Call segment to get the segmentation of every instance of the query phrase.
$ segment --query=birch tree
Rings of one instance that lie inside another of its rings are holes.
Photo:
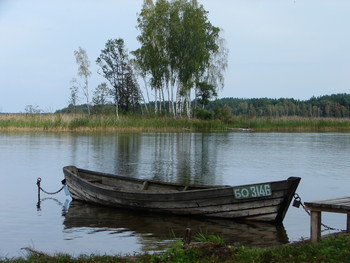
[[[83,48],[79,47],[78,50],[75,50],[74,53],[75,58],[78,65],[78,76],[82,78],[83,80],[83,85],[79,84],[86,99],[87,109],[88,109],[88,113],[90,116],[90,109],[89,92],[88,79],[91,74],[90,69],[89,71],[90,63],[86,52]]]
[[[138,27],[140,34],[138,37],[141,47],[133,52],[140,69],[146,74],[150,76],[150,82],[155,94],[167,94],[169,105],[168,110],[175,115],[180,115],[185,108],[188,118],[191,114],[190,106],[191,104],[191,91],[196,88],[196,83],[202,82],[205,75],[211,72],[208,68],[213,66],[214,58],[220,49],[219,35],[220,29],[212,25],[209,21],[207,15],[207,11],[194,0],[158,0],[155,4],[150,0],[146,0],[138,18]],[[176,95],[176,107],[174,110],[174,98]],[[211,80],[207,77],[207,82]],[[215,83],[209,83],[211,86]],[[221,66],[221,70],[225,69]]]
[[[162,97],[159,95],[164,83],[167,79],[168,63],[168,56],[167,51],[165,48],[169,32],[168,32],[167,27],[169,4],[166,0],[158,0],[156,9],[152,1],[153,0],[145,0],[142,11],[138,19],[138,28],[144,33],[138,36],[138,41],[142,43],[142,47],[132,53],[135,55],[137,64],[139,69],[145,73],[142,75],[149,75],[150,79],[149,81],[152,89],[154,90],[155,100],[155,111],[157,114],[158,108],[158,99],[161,104]]]

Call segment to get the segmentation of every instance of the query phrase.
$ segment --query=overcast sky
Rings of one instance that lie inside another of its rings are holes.
[[[198,0],[209,13],[209,18],[213,25],[223,29],[229,52],[229,67],[226,73],[224,89],[218,93],[220,97],[259,98],[264,97],[306,99],[316,96],[350,92],[350,0]],[[34,105],[47,112],[53,112],[68,105],[71,83],[71,79],[77,76],[77,68],[73,52],[80,46],[86,50],[91,63],[90,90],[105,80],[97,73],[98,67],[95,62],[108,39],[123,38],[128,51],[136,50],[139,46],[136,38],[139,33],[136,28],[137,14],[141,9],[144,0],[0,0],[0,112],[25,112],[25,105]]]

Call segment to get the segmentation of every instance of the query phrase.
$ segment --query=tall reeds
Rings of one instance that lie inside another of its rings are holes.
[[[191,131],[195,132],[206,131],[229,131],[233,128],[249,128],[258,131],[269,132],[273,131],[284,132],[350,132],[350,119],[346,118],[310,118],[294,117],[272,118],[260,117],[262,118],[236,117],[224,121],[216,120],[204,120],[181,118],[176,119],[168,117],[155,117],[133,116],[122,117],[118,118],[113,115],[55,114],[0,114],[0,130],[5,131],[84,131],[141,132],[172,132]]]
[[[118,118],[113,115],[89,115],[59,114],[0,114],[0,130],[15,131],[71,131],[133,131],[137,132],[148,131],[202,131],[221,130],[225,130],[225,125],[218,121],[203,121],[184,119],[176,119],[164,117],[160,117],[148,118],[140,116],[122,117]]]
[[[259,118],[255,117],[256,118],[242,118],[240,121],[244,127],[249,127],[261,131],[270,131],[293,132],[350,132],[350,118],[315,118],[295,117],[291,117],[271,118],[263,117]]]

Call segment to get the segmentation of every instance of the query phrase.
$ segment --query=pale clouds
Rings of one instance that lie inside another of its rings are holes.
[[[226,85],[219,97],[293,97],[297,99],[305,99],[316,96],[350,91],[350,33],[348,29],[350,22],[350,1],[342,0],[220,0],[199,0],[209,12],[210,22],[223,29],[229,51],[229,68],[226,75]],[[89,88],[94,89],[103,79],[97,73],[96,59],[107,40],[114,38],[123,38],[129,51],[138,48],[136,23],[137,15],[142,6],[142,0],[73,0],[50,1],[44,0],[0,0],[0,112],[23,112],[26,105],[37,105],[42,109],[54,111],[67,105],[69,94],[70,80],[76,76],[76,68],[73,52],[80,46],[86,49],[91,63],[92,75]]]

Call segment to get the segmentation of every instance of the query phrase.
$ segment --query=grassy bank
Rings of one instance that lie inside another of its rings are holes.
[[[74,258],[68,255],[63,254],[52,256],[34,253],[25,258],[8,259],[4,259],[0,262],[11,262],[15,263],[30,262],[42,263],[59,262],[65,263],[66,262],[76,263],[85,262],[99,262],[103,263],[116,262],[164,263],[166,262],[183,263],[204,263],[208,262],[221,263],[229,262],[242,263],[246,263],[250,262],[259,263],[276,262],[274,263],[305,262],[311,263],[314,262],[335,262],[339,263],[344,262],[350,262],[350,235],[340,235],[337,237],[328,237],[315,244],[306,241],[295,244],[271,248],[230,247],[222,243],[203,243],[185,248],[179,243],[174,246],[163,253],[154,255],[144,254],[129,256],[98,256],[94,255],[86,256],[81,256]]]
[[[204,120],[180,118],[177,119],[165,117],[146,117],[136,116],[116,118],[114,115],[94,115],[90,116],[86,115],[60,114],[0,114],[0,131],[95,131],[118,132],[175,132],[188,131],[199,132],[222,131],[234,131],[238,128],[250,128],[256,131],[262,131],[269,132],[273,131],[284,132],[350,132],[350,119],[340,118],[302,118],[298,117],[270,118],[260,117],[262,118],[233,117],[225,121],[219,120]]]

